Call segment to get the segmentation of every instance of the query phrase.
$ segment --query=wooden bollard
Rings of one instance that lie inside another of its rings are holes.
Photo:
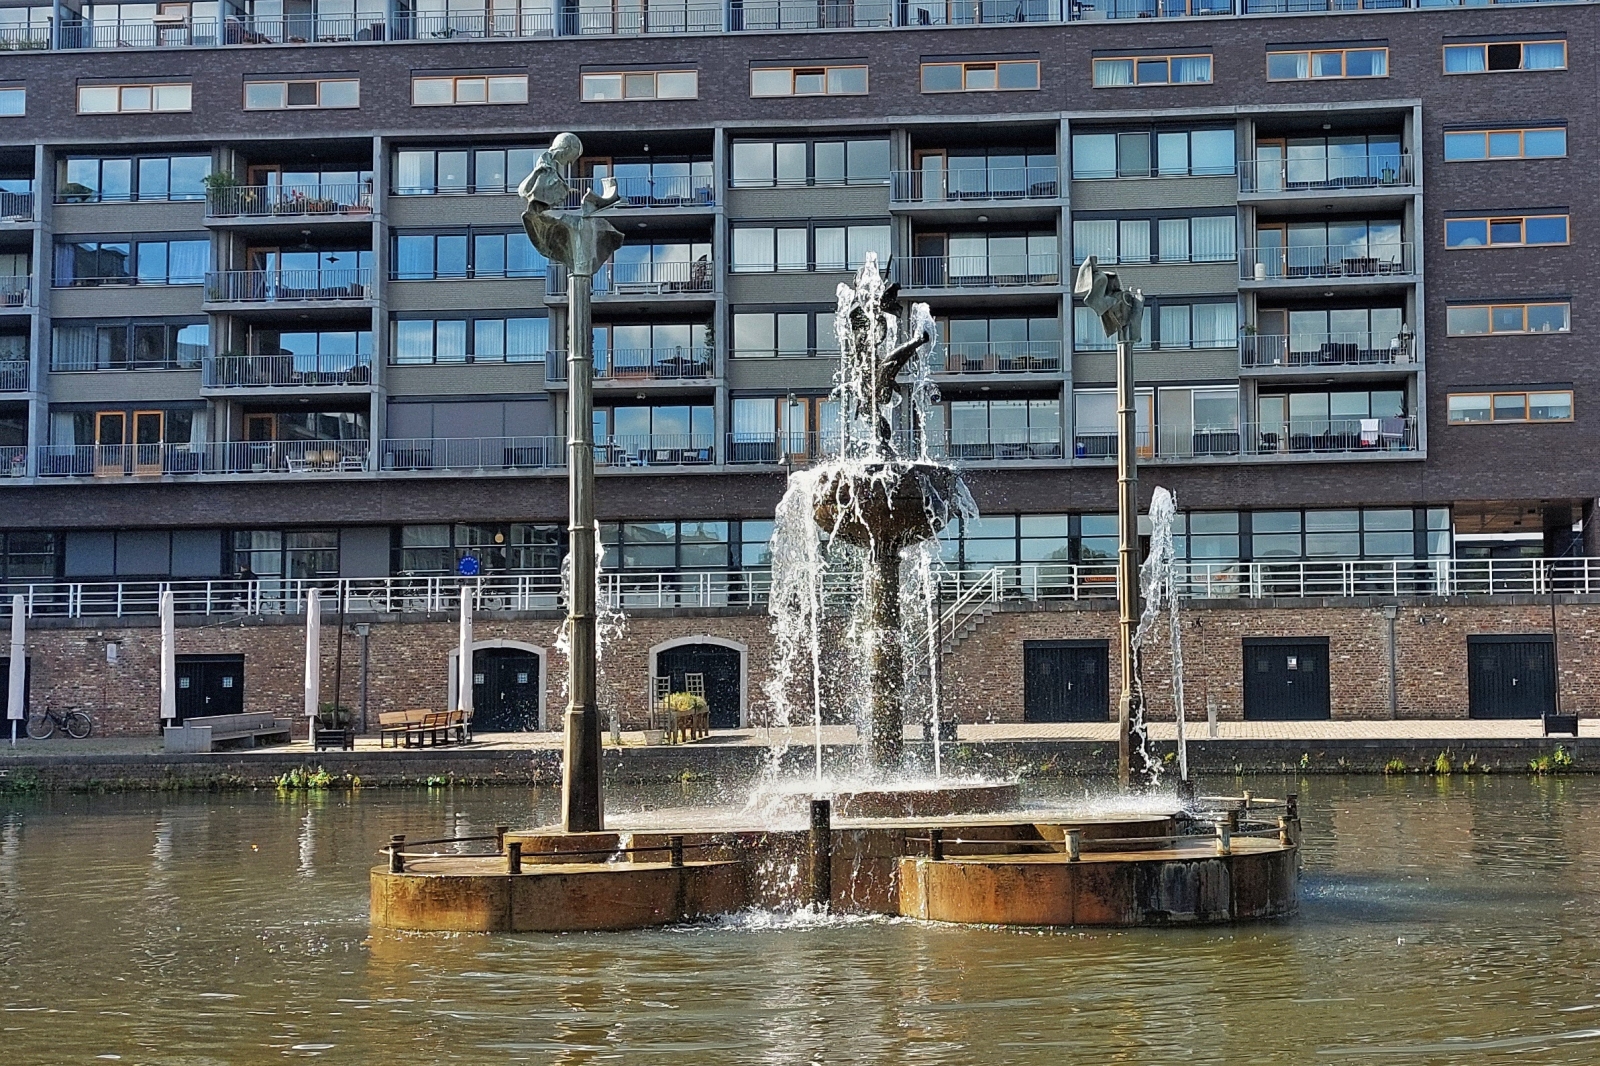
[[[945,856],[944,849],[944,830],[935,828],[929,830],[930,859],[934,861],[943,861]]]
[[[505,849],[505,837],[510,827],[503,825],[497,825],[495,828],[495,850],[497,854],[504,853]]]
[[[1216,850],[1218,855],[1231,855],[1231,846],[1232,828],[1228,819],[1219,819],[1216,824],[1217,841]]]
[[[810,903],[818,908],[831,906],[832,893],[831,878],[832,857],[831,802],[827,799],[813,799],[811,803],[810,836]]]
[[[1082,830],[1068,829],[1065,837],[1066,847],[1066,854],[1069,861],[1080,861],[1081,857]]]
[[[389,860],[389,872],[394,874],[405,873],[405,861],[403,853],[406,839],[404,835],[392,835],[388,844]]]
[[[1242,791],[1243,807],[1243,811],[1248,813],[1252,810],[1253,793],[1249,790]]]
[[[1297,794],[1291,793],[1286,796],[1286,813],[1288,818],[1292,821],[1298,821],[1298,813],[1297,804],[1298,798]]]
[[[506,846],[507,873],[514,875],[522,873],[522,843],[518,841],[512,841]]]
[[[1293,843],[1289,820],[1287,816],[1279,816],[1278,821],[1278,829],[1280,846],[1289,846]]]
[[[684,839],[682,835],[671,835],[668,839],[668,845],[670,865],[674,867],[682,867],[684,863]]]

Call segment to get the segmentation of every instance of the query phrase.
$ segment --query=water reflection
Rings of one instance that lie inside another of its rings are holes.
[[[282,1056],[346,1061],[591,1063],[606,1060],[682,1063],[1205,1063],[1600,1062],[1600,1008],[1594,982],[1600,947],[1590,919],[1600,901],[1595,868],[1600,779],[1453,778],[1440,780],[1309,780],[1299,784],[1307,831],[1304,913],[1292,922],[1231,928],[1083,932],[953,928],[882,919],[843,921],[755,914],[673,931],[506,937],[369,934],[366,922],[367,870],[391,832],[422,838],[544,822],[556,816],[555,796],[506,790],[300,795],[52,797],[0,809],[0,1061],[25,1065],[116,1055],[138,1063],[255,1063]],[[678,790],[618,797],[617,808],[677,805],[687,797]],[[1251,787],[1280,794],[1286,785],[1256,780]]]

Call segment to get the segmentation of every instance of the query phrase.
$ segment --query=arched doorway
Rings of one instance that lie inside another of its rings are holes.
[[[711,637],[692,637],[662,645],[655,649],[653,675],[669,678],[671,691],[686,691],[686,674],[698,673],[704,676],[711,727],[719,729],[739,729],[743,722],[745,648],[741,645]]]
[[[475,732],[496,732],[536,730],[541,728],[544,681],[544,658],[542,650],[530,645],[508,641],[490,641],[473,644],[473,728]],[[450,704],[455,705],[454,682],[457,653],[450,654],[451,683]]]

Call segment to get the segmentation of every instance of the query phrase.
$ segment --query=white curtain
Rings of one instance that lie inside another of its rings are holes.
[[[1477,73],[1486,71],[1486,45],[1463,45],[1461,46],[1447,46],[1445,50],[1445,73]]]
[[[1221,216],[1200,216],[1192,219],[1191,257],[1194,262],[1217,262],[1233,260],[1236,256],[1235,237],[1235,218],[1231,215]]]
[[[1566,48],[1564,42],[1546,42],[1523,44],[1523,70],[1563,69],[1566,65]]]
[[[1220,348],[1231,347],[1237,343],[1238,332],[1237,319],[1237,305],[1233,303],[1217,303],[1213,304],[1196,304],[1192,306],[1192,327],[1193,345],[1197,348]]]
[[[1184,262],[1189,260],[1191,255],[1190,238],[1190,220],[1185,218],[1163,219],[1159,221],[1159,238],[1158,253],[1161,262]]]
[[[1093,80],[1096,87],[1131,86],[1134,82],[1134,61],[1130,59],[1115,59],[1111,60],[1095,60],[1093,64]]]
[[[1145,218],[1135,220],[1124,220],[1119,223],[1120,239],[1120,261],[1127,263],[1150,262],[1150,221]]]
[[[1190,305],[1186,304],[1163,305],[1160,310],[1161,344],[1164,349],[1182,349],[1191,347],[1192,343]]]
[[[1113,220],[1082,220],[1073,222],[1074,258],[1075,262],[1082,262],[1090,256],[1096,256],[1102,264],[1115,264],[1117,260],[1117,223]]]
[[[1175,84],[1186,84],[1209,83],[1212,77],[1211,67],[1212,61],[1211,56],[1193,56],[1171,59],[1171,82]]]

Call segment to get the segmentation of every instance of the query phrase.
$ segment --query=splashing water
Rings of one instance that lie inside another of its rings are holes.
[[[1177,762],[1180,782],[1188,783],[1182,650],[1179,607],[1175,589],[1176,561],[1173,528],[1177,510],[1175,494],[1159,485],[1153,492],[1149,512],[1151,531],[1149,554],[1139,569],[1144,605],[1134,639],[1136,663],[1154,634],[1161,612],[1167,612],[1171,657],[1172,692],[1177,734]],[[1162,767],[1150,744],[1143,712],[1145,703],[1142,679],[1137,672],[1133,682],[1139,694],[1139,715],[1134,727],[1137,732],[1138,748],[1153,786],[1158,780]]]
[[[614,601],[606,596],[603,570],[604,550],[597,521],[595,525],[596,560],[595,565],[596,597],[595,657],[596,661],[596,697],[606,715],[614,744],[620,741],[620,715],[615,700],[607,695],[604,652],[607,645],[620,642],[626,633],[627,620],[619,599]],[[572,562],[570,552],[562,558],[560,573],[560,606],[564,614],[571,600]],[[570,640],[566,617],[556,627],[553,649],[565,659],[570,655]],[[570,696],[568,674],[564,670],[560,675],[560,701],[564,707]]]

